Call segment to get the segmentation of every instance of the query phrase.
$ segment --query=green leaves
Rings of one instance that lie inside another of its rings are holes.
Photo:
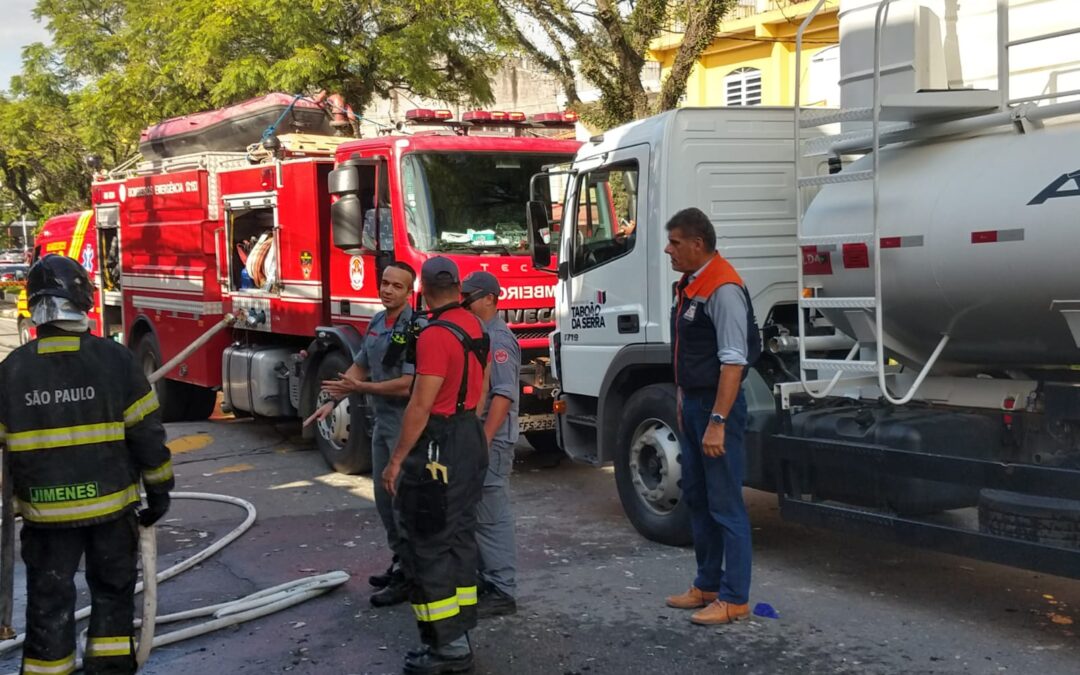
[[[166,118],[216,108],[275,91],[313,94],[322,89],[341,92],[354,109],[360,110],[374,97],[399,87],[425,97],[481,104],[492,100],[488,76],[501,61],[497,41],[501,25],[496,6],[488,0],[78,0],[38,0],[35,14],[52,32],[52,48],[34,44],[25,51],[23,73],[12,81],[7,99],[0,101],[0,200],[16,201],[39,216],[51,208],[84,208],[88,201],[89,172],[78,161],[89,152],[102,155],[106,166],[114,166],[136,152],[139,130]],[[26,189],[19,195],[19,176],[25,177]],[[5,163],[13,177],[5,178]]]

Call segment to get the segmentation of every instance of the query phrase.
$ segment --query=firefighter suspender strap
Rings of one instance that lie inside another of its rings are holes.
[[[463,371],[457,399],[456,412],[460,413],[465,411],[468,388],[469,354],[474,355],[478,360],[482,369],[486,366],[490,345],[490,339],[487,333],[483,332],[482,336],[478,338],[471,337],[465,330],[455,323],[439,319],[435,319],[429,322],[424,330],[438,325],[447,329],[455,335],[465,350],[465,357],[463,361]]]

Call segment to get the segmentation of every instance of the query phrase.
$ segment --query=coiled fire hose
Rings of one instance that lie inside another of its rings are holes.
[[[341,570],[301,578],[259,591],[238,599],[167,615],[156,616],[156,591],[157,585],[201,563],[238,538],[255,523],[256,509],[250,502],[233,496],[194,492],[177,492],[172,494],[172,498],[212,501],[237,506],[248,511],[245,520],[226,535],[192,556],[160,572],[156,572],[156,542],[147,546],[147,540],[153,540],[154,528],[141,528],[140,542],[142,547],[143,581],[136,585],[135,593],[144,592],[143,622],[135,621],[140,628],[140,638],[137,644],[137,660],[140,666],[145,663],[151,648],[171,644],[274,613],[318,596],[348,581],[349,575]],[[210,620],[161,635],[154,635],[155,625],[184,621],[201,617],[212,617]],[[0,656],[22,645],[25,639],[25,633],[0,643]],[[85,607],[75,612],[76,621],[90,616],[90,607]],[[81,669],[82,661],[77,659],[77,667]]]

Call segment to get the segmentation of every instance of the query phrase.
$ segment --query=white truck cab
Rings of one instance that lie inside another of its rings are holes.
[[[542,258],[557,245],[556,331],[552,337],[552,370],[559,383],[558,433],[562,447],[573,459],[598,464],[614,461],[621,499],[632,522],[649,539],[682,544],[689,540],[688,514],[680,502],[676,408],[671,362],[670,310],[679,273],[672,270],[667,256],[665,223],[676,211],[693,206],[703,209],[716,227],[718,250],[736,267],[749,289],[759,323],[770,326],[779,317],[792,324],[796,307],[795,182],[792,111],[782,107],[683,108],[623,126],[596,137],[580,149],[569,174],[551,173],[552,188],[538,191],[559,198],[557,181],[566,185],[564,201],[544,210],[561,218],[560,232],[534,242],[534,251]],[[776,416],[770,384],[756,370],[746,380],[752,430],[770,428]],[[749,465],[749,483],[764,480],[762,466]]]

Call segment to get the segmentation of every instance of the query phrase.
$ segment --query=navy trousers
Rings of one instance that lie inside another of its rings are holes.
[[[683,394],[682,419],[685,443],[682,459],[682,491],[691,513],[692,529],[698,569],[694,585],[702,591],[717,592],[720,600],[734,604],[746,604],[749,597],[752,549],[749,518],[742,496],[742,485],[745,473],[745,457],[744,438],[747,420],[747,406],[744,395],[740,392],[725,422],[725,454],[716,458],[706,457],[702,450],[702,439],[707,427],[715,396],[697,398]]]

